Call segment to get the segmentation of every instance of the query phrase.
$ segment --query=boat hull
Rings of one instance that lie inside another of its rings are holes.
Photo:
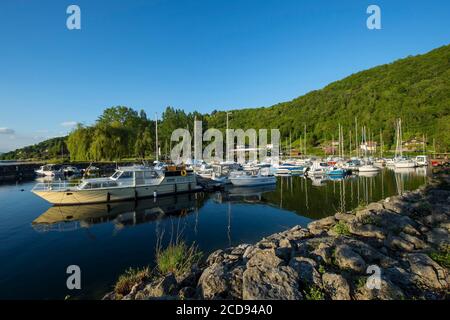
[[[248,177],[230,178],[231,183],[236,186],[258,186],[265,185],[276,184],[276,177],[272,176],[268,177],[258,177],[256,178],[252,177]]]
[[[97,189],[75,190],[68,189],[66,190],[51,191],[41,190],[33,190],[33,193],[54,205],[74,205],[85,204],[104,203],[143,198],[154,197],[155,192],[157,196],[164,195],[170,195],[188,192],[197,191],[201,188],[196,183],[195,179],[187,179],[183,182],[169,183],[165,180],[161,183],[157,185],[153,185],[133,186]]]

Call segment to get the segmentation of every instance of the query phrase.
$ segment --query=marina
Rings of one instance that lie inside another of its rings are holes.
[[[450,300],[450,27],[450,1],[384,1],[372,4],[356,1],[228,1],[137,1],[61,3],[54,1],[19,3],[4,0],[0,6],[4,42],[0,105],[0,300],[58,300],[80,314],[87,314],[76,300],[93,300],[115,313],[119,302],[105,303],[99,300],[140,300],[127,305],[132,309],[142,306],[156,314],[206,316],[267,315],[280,318],[280,311],[304,312],[304,300],[399,300],[429,313],[420,300]],[[284,309],[272,300],[295,300]],[[308,302],[314,312],[326,309]],[[132,314],[122,304],[120,312]],[[364,303],[354,303],[371,312]],[[337,304],[328,310],[336,314]]]
[[[332,215],[338,210],[351,210],[359,206],[426,185],[431,168],[421,168],[394,170],[384,169],[374,176],[354,175],[343,177],[278,176],[275,184],[255,187],[235,187],[227,184],[222,191],[206,192],[196,192],[130,201],[69,206],[53,206],[31,193],[36,181],[0,185],[0,199],[3,209],[2,223],[0,227],[0,241],[5,244],[0,248],[0,260],[9,262],[4,264],[0,276],[1,298],[30,298],[61,299],[68,295],[74,295],[64,286],[66,274],[64,269],[75,260],[84,271],[83,289],[75,298],[99,298],[110,289],[116,279],[126,268],[155,264],[155,249],[158,239],[163,238],[165,243],[177,237],[189,243],[196,243],[205,255],[215,250],[246,242],[251,243],[267,235],[298,225],[306,226],[309,222]],[[35,277],[36,273],[45,274],[45,278]],[[45,280],[46,286],[40,285]]]

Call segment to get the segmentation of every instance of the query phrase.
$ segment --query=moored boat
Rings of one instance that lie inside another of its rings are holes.
[[[238,186],[258,186],[263,185],[276,184],[276,177],[269,172],[268,168],[264,168],[266,169],[253,170],[235,171],[230,174],[229,179],[233,185]]]
[[[61,171],[55,167],[57,166],[53,164],[45,164],[47,165],[40,166],[40,168],[36,170],[35,171],[36,175],[41,176],[53,177],[58,175],[61,174]]]
[[[415,161],[418,167],[419,166],[427,166],[428,164],[428,157],[424,155],[418,155],[420,156],[416,156]]]
[[[105,178],[83,179],[77,184],[73,184],[66,181],[46,183],[38,183],[32,190],[33,193],[51,203],[57,205],[75,205],[89,203],[97,203],[118,201],[132,199],[143,198],[147,197],[193,191],[199,189],[195,177],[192,173],[185,170],[177,170],[162,172],[146,166],[132,166],[130,167],[119,167],[112,176]]]

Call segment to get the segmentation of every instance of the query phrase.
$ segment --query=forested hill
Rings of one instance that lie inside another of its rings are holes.
[[[334,82],[320,90],[314,91],[288,102],[281,103],[268,108],[237,110],[232,111],[233,127],[280,128],[283,136],[288,136],[290,131],[293,137],[299,137],[305,123],[311,135],[312,145],[331,138],[333,134],[337,140],[339,122],[343,126],[346,137],[349,130],[353,130],[356,116],[360,125],[365,125],[378,136],[381,128],[385,142],[392,144],[395,136],[395,119],[402,117],[404,139],[416,135],[427,134],[429,142],[434,137],[443,149],[450,144],[450,46],[444,46],[426,54],[410,57],[354,74],[342,80]],[[210,122],[213,126],[223,124],[224,113],[214,115]]]
[[[354,74],[348,77],[288,102],[281,103],[270,107],[233,110],[230,116],[230,128],[245,128],[279,128],[284,139],[291,136],[295,147],[295,141],[302,138],[305,123],[307,128],[307,143],[309,147],[315,147],[338,137],[338,125],[342,124],[345,139],[348,139],[351,129],[353,138],[356,117],[360,128],[365,125],[377,141],[381,130],[386,149],[394,143],[396,118],[402,118],[404,139],[426,136],[428,143],[435,139],[438,151],[448,151],[450,144],[450,46],[444,46],[426,54],[410,57]],[[79,126],[65,139],[72,160],[116,160],[121,158],[147,156],[154,153],[154,121],[148,118],[144,110],[138,111],[123,106],[106,109],[93,126]],[[204,121],[204,127],[224,129],[226,121],[226,111],[215,111],[210,114],[188,113],[169,106],[163,114],[159,127],[159,140],[162,153],[170,149],[170,135],[175,128],[188,128],[192,130],[194,116]],[[54,141],[41,143],[38,148],[33,146],[0,155],[0,159],[36,157],[46,158],[57,155],[61,147]]]

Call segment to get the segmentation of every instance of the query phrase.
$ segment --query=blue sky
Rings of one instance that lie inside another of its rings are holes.
[[[138,109],[144,108],[150,116],[169,105],[191,111],[209,112],[215,109],[229,109],[266,106],[291,99],[358,71],[411,55],[419,54],[450,43],[450,3],[446,0],[423,1],[405,0],[385,1],[344,0],[338,1],[300,0],[173,0],[44,1],[2,0],[0,6],[0,152],[35,143],[47,138],[67,133],[75,122],[92,124],[104,108],[115,105],[125,105]],[[366,9],[371,4],[379,5],[382,11],[382,30],[368,30],[366,26]],[[66,9],[72,3],[81,7],[81,30],[67,30],[66,25]]]

